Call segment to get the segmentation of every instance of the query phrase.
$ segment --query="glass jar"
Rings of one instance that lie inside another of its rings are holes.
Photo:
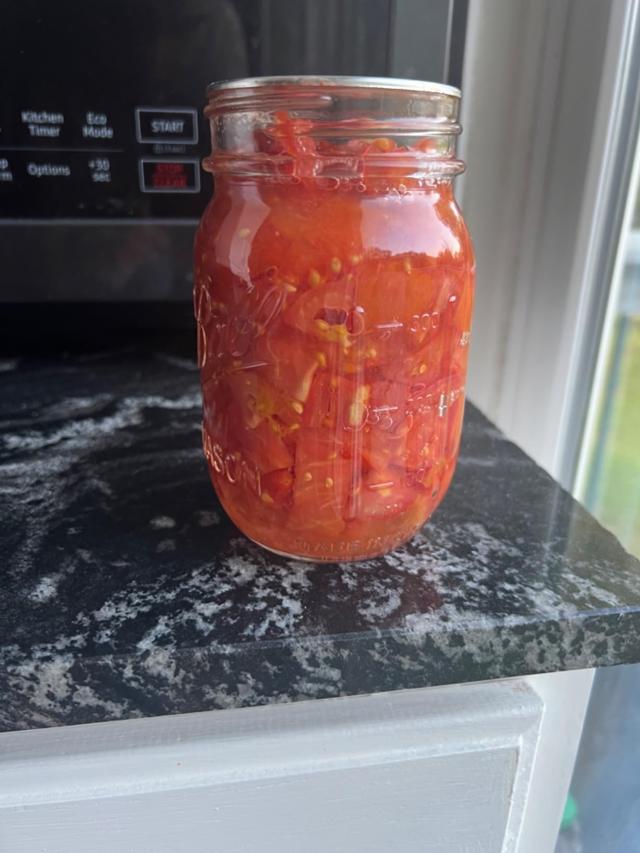
[[[215,489],[228,515],[249,538],[276,553],[319,561],[360,559],[384,553],[408,539],[425,523],[444,496],[453,475],[461,433],[475,266],[469,236],[453,196],[452,179],[464,166],[454,156],[460,91],[440,84],[374,78],[282,77],[243,80],[211,85],[205,113],[210,122],[213,152],[203,165],[215,176],[215,193],[202,218],[195,241],[195,307],[203,400],[203,445]]]

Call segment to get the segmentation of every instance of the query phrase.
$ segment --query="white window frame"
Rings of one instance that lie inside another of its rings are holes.
[[[629,109],[638,61],[638,0],[471,0],[463,81],[463,156],[469,165],[459,193],[476,248],[478,279],[469,382],[469,397],[533,457],[567,486],[572,484],[601,333],[622,212],[619,187],[628,183],[631,163],[619,143],[637,122],[637,109]]]

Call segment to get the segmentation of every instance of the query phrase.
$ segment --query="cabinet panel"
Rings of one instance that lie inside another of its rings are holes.
[[[427,851],[437,853],[491,853],[514,850],[528,786],[543,704],[528,686],[517,682],[431,689],[268,707],[0,735],[0,849],[18,853],[107,853],[169,853],[183,848],[191,853],[246,853],[257,850],[276,853],[375,853]]]

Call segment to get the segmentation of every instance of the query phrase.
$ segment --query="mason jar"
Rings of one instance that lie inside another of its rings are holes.
[[[271,77],[216,83],[209,87],[207,110],[213,149],[203,166],[214,175],[215,192],[201,220],[195,242],[195,307],[203,400],[203,446],[215,490],[230,519],[253,541],[279,554],[318,561],[341,561],[373,557],[400,545],[424,525],[442,499],[454,473],[462,424],[474,281],[472,244],[453,193],[453,178],[464,169],[455,152],[460,92],[453,87],[420,81],[351,77]]]

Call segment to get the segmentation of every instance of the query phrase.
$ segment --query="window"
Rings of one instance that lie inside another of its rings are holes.
[[[635,213],[632,226],[621,242],[621,280],[613,301],[608,332],[604,335],[600,386],[594,389],[591,419],[593,426],[591,432],[586,434],[583,455],[583,469],[579,475],[578,488],[579,496],[605,527],[613,531],[628,550],[640,557],[640,197],[636,191]]]
[[[637,76],[623,106],[630,131],[626,136],[619,130],[616,141],[619,161],[627,160],[626,179],[612,185],[611,201],[622,211],[620,232],[607,234],[612,245],[601,247],[611,258],[609,273],[603,278],[602,323],[593,311],[587,318],[596,334],[591,348],[595,358],[595,370],[589,378],[584,432],[577,436],[577,469],[573,490],[603,525],[614,533],[628,550],[640,558],[640,192],[638,182],[640,170],[640,142],[637,119]],[[603,670],[596,674],[556,853],[627,853],[638,848],[638,826],[640,822],[640,777],[638,773],[640,734],[640,664]],[[640,50],[637,40],[632,52]]]

